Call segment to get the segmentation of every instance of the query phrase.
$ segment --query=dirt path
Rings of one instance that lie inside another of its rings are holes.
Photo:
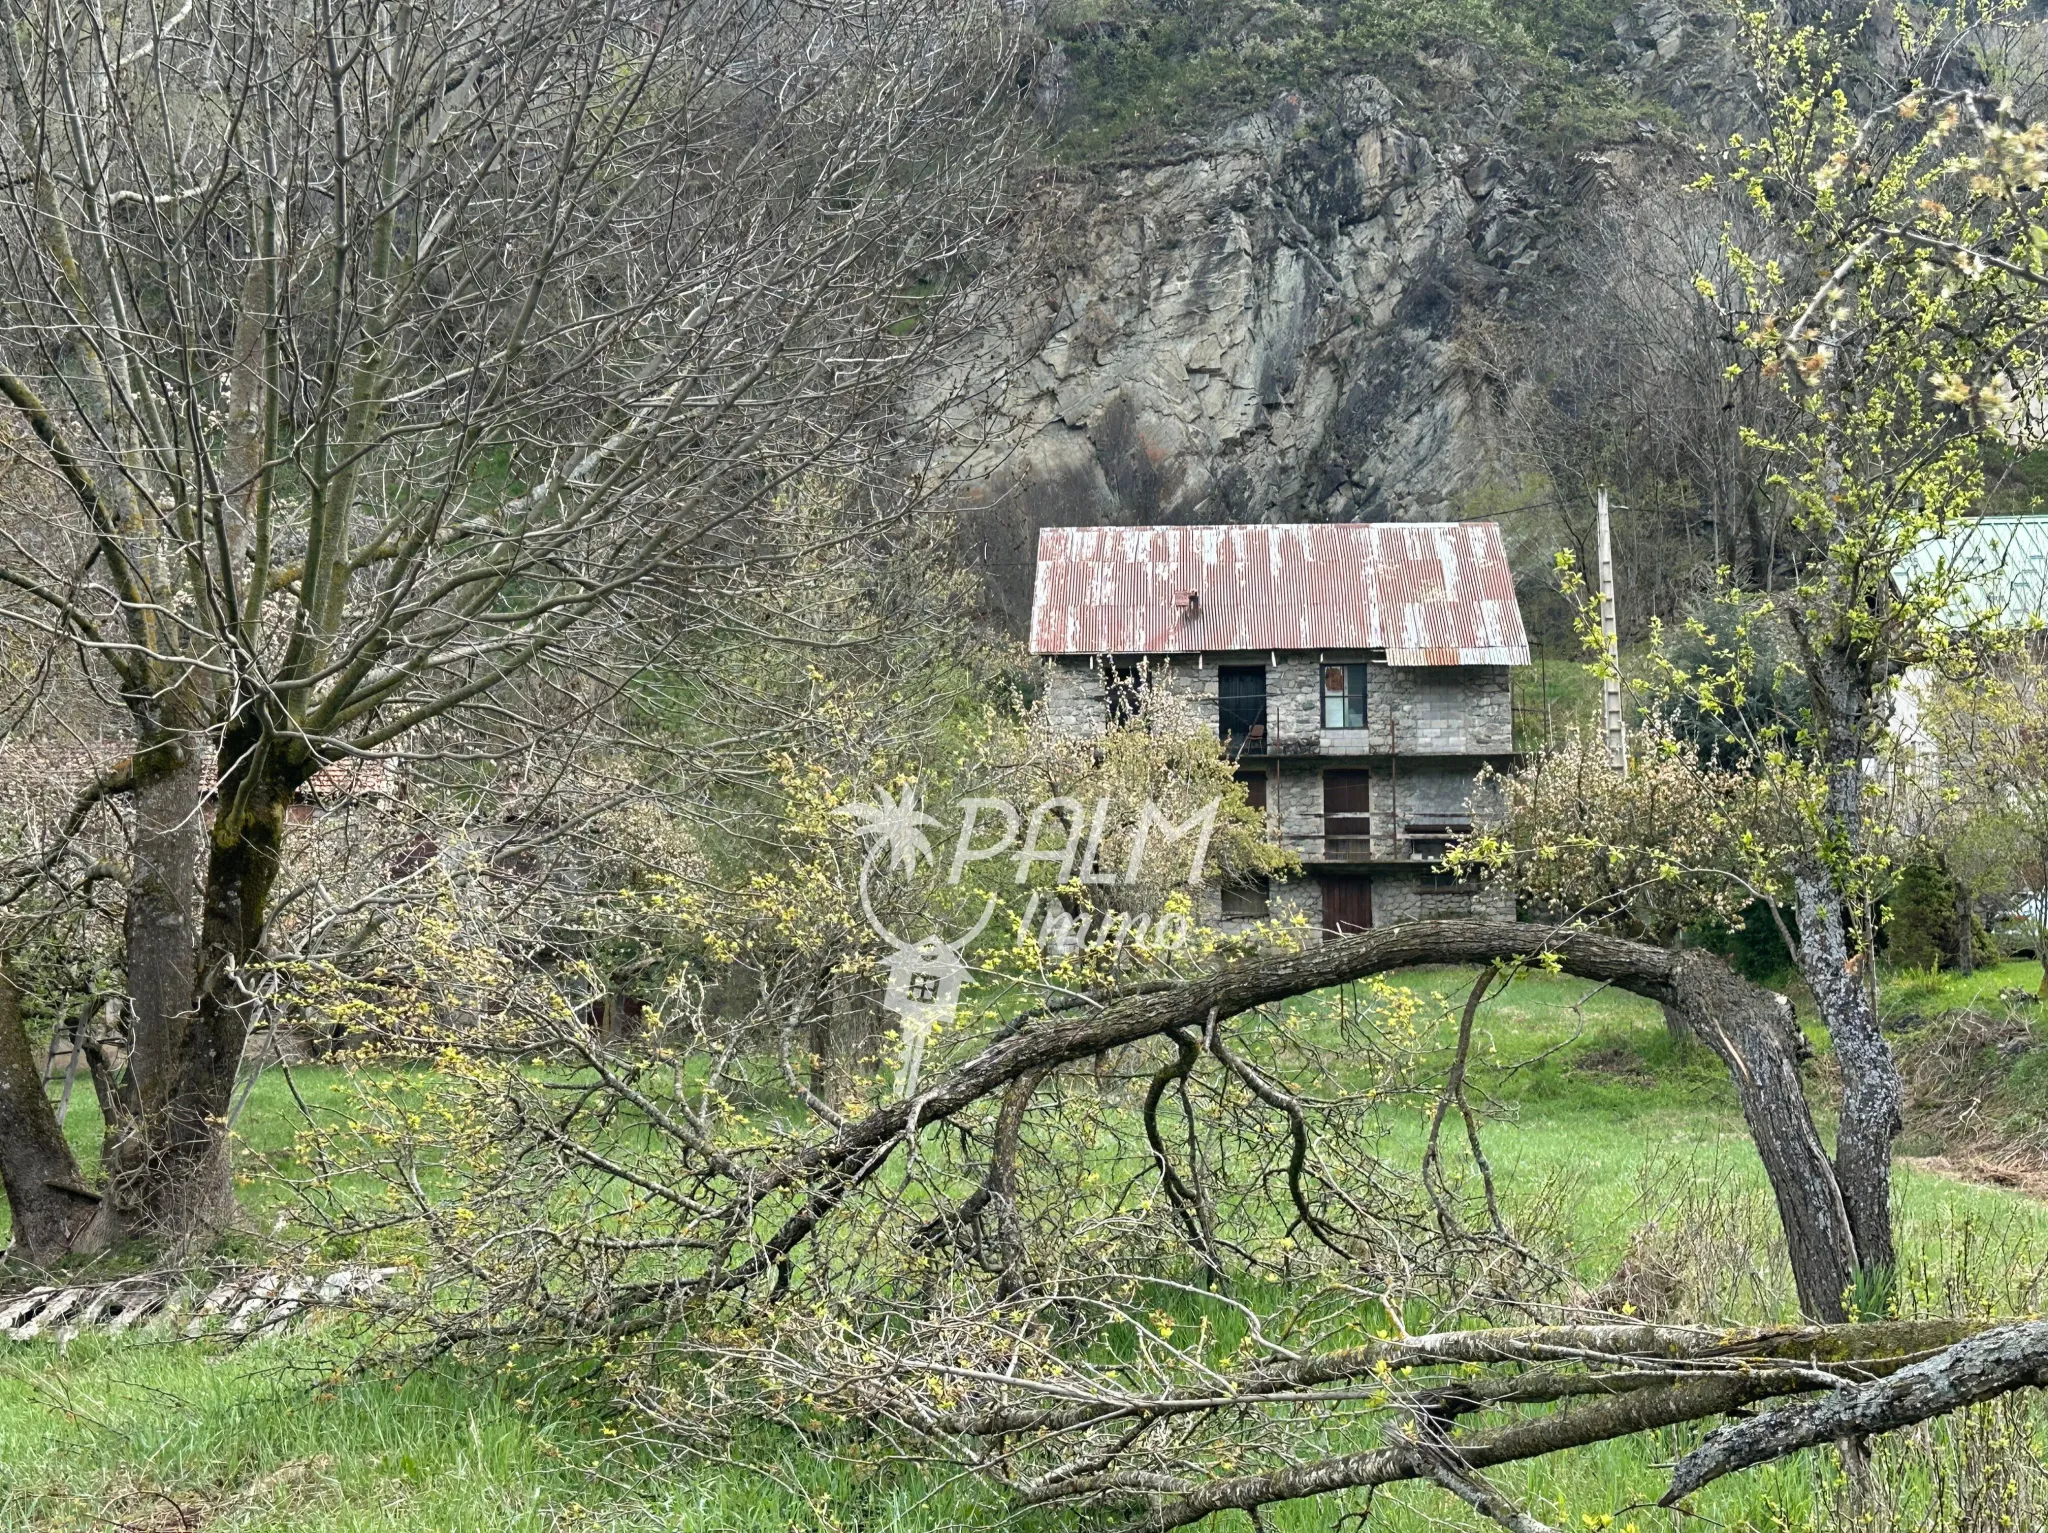
[[[1901,1163],[1936,1176],[1977,1185],[1994,1186],[2043,1201],[2048,1201],[2048,1168],[2039,1157],[2025,1152],[2010,1151],[2002,1154],[1978,1154],[1966,1153],[1921,1157],[1898,1157]]]

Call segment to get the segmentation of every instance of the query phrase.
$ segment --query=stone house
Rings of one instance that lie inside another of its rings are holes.
[[[1305,876],[1282,885],[1253,882],[1206,891],[1206,916],[1224,929],[1297,913],[1327,933],[1420,918],[1479,915],[1512,920],[1512,896],[1458,879],[1439,867],[1446,848],[1474,824],[1476,779],[1483,766],[1513,759],[1511,669],[1530,655],[1499,526],[1483,522],[1048,528],[1039,535],[1030,646],[1043,662],[1045,708],[1055,728],[1077,734],[1098,733],[1156,689],[1170,688],[1212,717],[1253,804],[1264,808],[1272,836],[1301,859]]]

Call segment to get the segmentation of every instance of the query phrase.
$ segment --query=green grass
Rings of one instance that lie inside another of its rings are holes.
[[[760,1432],[740,1440],[730,1462],[677,1464],[652,1448],[626,1449],[596,1402],[523,1391],[511,1379],[447,1360],[419,1373],[334,1376],[350,1355],[342,1329],[230,1349],[131,1337],[0,1349],[0,1529],[181,1528],[174,1507],[211,1529],[317,1533],[378,1529],[835,1529],[913,1533],[989,1523],[965,1484],[915,1466],[865,1460],[857,1437],[824,1454],[792,1435]],[[1655,1006],[1563,976],[1525,975],[1478,1014],[1471,1088],[1486,1115],[1485,1144],[1517,1222],[1544,1230],[1588,1288],[1610,1275],[1625,1253],[1663,1252],[1711,1276],[1718,1311],[1739,1319],[1790,1313],[1766,1190],[1725,1077],[1706,1050],[1672,1043]],[[2048,1206],[1901,1167],[1897,1190],[1908,1303],[1923,1309],[2026,1301],[2026,1282],[2048,1265]],[[1691,1436],[1666,1432],[1500,1472],[1495,1480],[1553,1526],[1570,1526],[1654,1499],[1665,1465]],[[1723,1482],[1698,1507],[1726,1528],[1765,1533],[1825,1526],[1817,1458]],[[341,1070],[266,1071],[237,1129],[243,1168],[297,1171],[298,1101],[337,1103]],[[1991,1004],[2033,966],[2012,964],[1974,978],[1903,976],[1886,989],[1887,1012]],[[1483,1527],[1435,1489],[1414,1487],[1378,1497],[1370,1526],[1378,1533]],[[1449,1047],[1470,971],[1414,970],[1393,981],[1425,1000],[1431,1056]],[[1364,1504],[1359,1499],[1273,1509],[1271,1529],[1307,1533]],[[274,1179],[253,1173],[240,1189],[260,1230],[291,1212]],[[76,1103],[68,1128],[89,1161],[99,1129],[89,1098]],[[1411,1154],[1421,1146],[1421,1112],[1402,1106],[1392,1142]],[[1621,1510],[1612,1528],[1666,1531],[1664,1514]],[[1932,1473],[1926,1454],[1895,1466],[1908,1489]],[[1027,1530],[1077,1526],[1048,1514],[1018,1523]]]
[[[1558,1212],[1551,1225],[1566,1238],[1574,1267],[1589,1282],[1609,1272],[1642,1224],[1674,1210],[1768,1216],[1768,1189],[1725,1070],[1708,1049],[1672,1042],[1658,1006],[1627,993],[1564,976],[1525,974],[1481,1010],[1475,1022],[1471,1095],[1488,1119],[1483,1142],[1503,1187],[1528,1218]],[[1902,1246],[1935,1248],[1956,1234],[1995,1239],[2017,1274],[2028,1275],[2048,1258],[2048,1205],[1901,1165],[1895,1176]],[[1475,975],[1463,969],[1420,969],[1390,979],[1431,1002],[1439,1018],[1436,1048],[1447,1051],[1455,1036],[1455,1015]],[[2036,971],[2029,961],[1981,971],[1971,980],[1941,975],[1938,1010],[1995,1007],[1999,990]],[[1883,989],[1882,1008],[1890,1016],[1908,1002],[1920,1013],[1935,1010],[1925,976],[1913,975]],[[1809,1080],[1825,1137],[1833,1136],[1822,1083],[1828,1041],[1806,1006],[1800,1009],[1818,1058]],[[2013,1069],[2017,1079],[2048,1063],[2048,1051],[2036,1050]],[[1782,1279],[1776,1284],[1775,1314],[1790,1316],[1790,1296]],[[1938,1276],[1924,1265],[1916,1280],[1927,1291]]]
[[[177,1529],[179,1510],[194,1529],[374,1533],[397,1528],[443,1533],[576,1529],[753,1529],[830,1527],[832,1507],[886,1509],[914,1491],[813,1454],[795,1440],[763,1441],[747,1464],[697,1466],[685,1477],[664,1474],[658,1458],[621,1447],[590,1411],[517,1393],[460,1367],[334,1380],[326,1369],[347,1359],[340,1336],[260,1342],[231,1352],[157,1342],[80,1338],[65,1351],[29,1345],[0,1354],[0,1528],[68,1533],[115,1528]],[[907,1505],[883,1524],[912,1526]]]
[[[174,1507],[217,1528],[438,1529],[556,1527],[553,1510],[588,1496],[589,1472],[570,1468],[578,1453],[575,1435],[455,1373],[323,1383],[321,1343],[305,1338],[259,1343],[226,1353],[196,1346],[80,1337],[63,1354],[43,1345],[0,1352],[0,1455],[5,1464],[0,1526],[60,1529],[162,1525]]]
[[[1999,997],[2002,991],[2016,990],[2032,997],[2043,979],[2041,966],[2029,958],[1980,967],[1968,977],[1956,970],[1920,971],[1886,974],[1881,989],[1881,1010],[1888,1019],[1911,1013],[1927,1017],[1966,1009],[2002,1014],[2007,1009]]]

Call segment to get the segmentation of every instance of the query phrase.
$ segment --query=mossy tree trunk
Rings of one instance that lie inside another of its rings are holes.
[[[47,1266],[67,1256],[97,1250],[105,1244],[107,1227],[101,1197],[88,1188],[46,1094],[41,1070],[24,1027],[20,990],[7,955],[0,953],[0,1175],[12,1220],[12,1236],[6,1257],[33,1266]]]

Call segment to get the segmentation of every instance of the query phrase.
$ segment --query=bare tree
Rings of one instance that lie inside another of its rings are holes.
[[[1640,197],[1613,196],[1602,205],[1598,222],[1573,232],[1564,291],[1539,321],[1501,336],[1506,371],[1520,371],[1519,357],[1535,359],[1509,398],[1509,426],[1531,468],[1554,492],[1552,527],[1591,569],[1594,493],[1607,487],[1621,510],[1615,521],[1618,579],[1628,598],[1621,619],[1635,633],[1682,613],[1725,567],[1760,590],[1773,584],[1780,551],[1780,512],[1768,485],[1771,463],[1745,443],[1743,433],[1782,414],[1781,402],[1751,374],[1730,375],[1729,321],[1698,283],[1725,286],[1730,275],[1721,239],[1729,227],[1757,233],[1745,207],[1732,197],[1647,188]]]
[[[134,1029],[105,1155],[110,1232],[188,1237],[231,1218],[223,1124],[250,1017],[246,971],[262,951],[294,792],[338,759],[441,749],[466,722],[501,747],[534,727],[513,679],[538,667],[590,664],[592,631],[633,623],[644,601],[691,602],[747,561],[748,523],[807,474],[863,483],[880,514],[897,515],[923,436],[903,386],[962,313],[945,296],[982,253],[1002,197],[1009,140],[1003,18],[973,2],[765,8],[714,0],[460,0],[455,5],[277,0],[107,7],[60,2],[5,7],[0,391],[33,434],[59,509],[0,533],[7,617],[62,637],[129,737],[81,798],[71,831],[100,803],[125,802],[125,977]],[[65,848],[50,846],[16,874],[30,884]]]

